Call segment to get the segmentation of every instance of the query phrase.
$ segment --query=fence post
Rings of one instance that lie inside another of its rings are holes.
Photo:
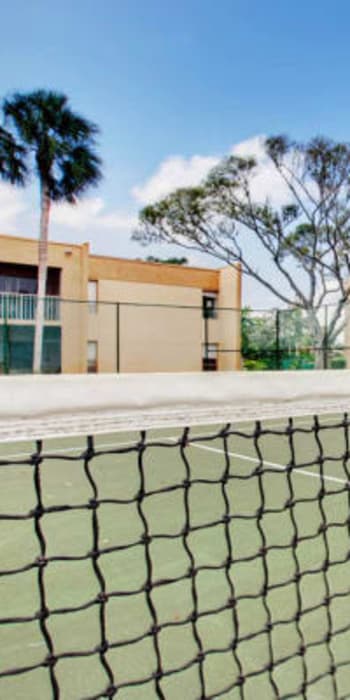
[[[8,312],[7,301],[8,300],[4,299],[5,303],[4,307],[3,334],[3,342],[4,374],[9,374],[10,368],[10,340],[9,335]]]
[[[328,369],[328,317],[328,305],[326,304],[324,308],[325,308],[324,328],[323,341],[323,367],[324,369]]]
[[[209,369],[208,368],[209,352],[209,325],[208,312],[207,310],[204,306],[202,312],[204,316],[204,339],[205,353],[204,355],[206,363],[205,370]]]
[[[116,304],[116,372],[120,374],[120,304],[118,301]]]
[[[276,337],[275,335],[276,341],[276,368],[279,369],[281,368],[280,347],[280,312],[277,308],[276,310],[275,327]]]

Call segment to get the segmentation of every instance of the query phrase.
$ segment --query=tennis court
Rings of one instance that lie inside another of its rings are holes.
[[[325,415],[317,419],[299,416],[291,422],[285,418],[220,425],[193,426],[189,432],[175,428],[150,429],[146,434],[134,431],[97,435],[92,442],[78,436],[45,440],[42,447],[24,440],[1,445],[0,488],[1,567],[0,574],[0,698],[77,700],[83,698],[116,697],[127,700],[222,698],[242,699],[305,698],[310,700],[350,698],[349,421],[342,415]]]

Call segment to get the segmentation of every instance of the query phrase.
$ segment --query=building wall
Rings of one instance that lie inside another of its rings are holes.
[[[78,245],[50,242],[48,265],[61,270],[61,313],[60,324],[62,328],[62,372],[85,372],[87,368],[87,342],[96,340],[98,345],[98,370],[104,372],[116,372],[117,364],[122,372],[152,371],[200,371],[202,367],[204,328],[202,313],[202,292],[214,292],[218,294],[218,306],[240,307],[240,270],[232,267],[221,270],[179,266],[89,255],[89,244]],[[240,325],[239,313],[219,311],[218,318],[209,320],[209,342],[216,343],[220,349],[239,349]],[[5,262],[38,265],[38,242],[34,239],[0,236],[0,260]],[[98,310],[96,314],[90,313],[87,301],[89,280],[98,281]],[[238,353],[219,353],[219,369],[235,369],[239,368]],[[119,336],[117,314],[119,312]]]
[[[119,339],[116,305],[99,303],[97,314],[89,314],[89,340],[96,340],[98,344],[98,370],[104,372],[115,372],[118,360],[117,355],[119,345],[119,369],[124,372],[167,371],[200,371],[202,362],[202,327],[201,290],[192,288],[107,280],[100,280],[99,285],[99,302],[122,302],[119,308]],[[171,308],[178,305],[183,308]]]
[[[220,348],[218,370],[241,370],[241,358],[240,354],[241,344],[241,279],[240,270],[227,267],[220,270],[220,278],[219,305],[220,308],[218,320],[218,327]]]
[[[89,279],[94,280],[110,280],[164,285],[169,286],[192,287],[209,291],[218,291],[220,271],[213,269],[198,268],[189,266],[179,266],[170,264],[156,263],[134,260],[128,260],[120,258],[111,258],[100,256],[90,255],[89,260]]]
[[[218,348],[218,370],[238,370],[241,368],[240,355],[240,329],[241,317],[240,313],[241,305],[241,277],[239,269],[228,266],[218,271],[217,304],[218,308],[216,318],[208,319],[207,324],[208,343],[212,344],[216,344]],[[204,344],[206,335],[204,322],[203,321],[202,332],[202,343]],[[206,289],[203,291],[212,291]]]
[[[77,245],[49,242],[48,265],[61,269],[60,295],[63,300],[61,304],[61,317],[59,323],[62,327],[62,372],[86,372],[86,353],[87,321],[88,317],[86,304],[73,303],[65,300],[86,300],[87,296],[88,266],[89,244]],[[4,262],[38,265],[38,240],[8,236],[0,236],[0,259]]]
[[[214,292],[218,294],[217,302],[219,307],[227,307],[227,311],[219,310],[217,318],[207,321],[208,341],[218,346],[218,369],[233,370],[240,368],[240,314],[231,308],[240,309],[241,303],[240,270],[231,266],[218,270],[176,266],[172,265],[89,256],[89,279],[98,281],[98,314],[89,316],[89,339],[98,342],[98,369],[103,372],[114,372],[118,364],[121,371],[200,371],[202,367],[203,348],[205,341],[205,328],[202,313],[202,292]],[[151,308],[151,304],[165,304],[172,306],[197,308]],[[107,306],[103,302],[121,302],[119,312],[112,306]],[[117,330],[116,314],[119,313],[119,341]],[[125,306],[136,302],[145,306]]]

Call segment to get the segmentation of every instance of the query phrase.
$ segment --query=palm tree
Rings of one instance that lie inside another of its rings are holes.
[[[40,227],[38,273],[37,305],[36,312],[33,371],[37,373],[41,371],[42,342],[44,318],[44,299],[46,292],[48,253],[48,234],[51,203],[62,201],[74,204],[79,196],[90,186],[96,185],[101,177],[100,160],[95,151],[95,137],[98,132],[97,126],[71,110],[66,95],[53,91],[40,90],[26,94],[16,93],[3,103],[6,132],[10,139],[6,152],[4,172],[14,173],[8,179],[16,184],[23,184],[31,172],[38,177],[40,189]],[[0,169],[2,151],[0,142]],[[16,178],[16,157],[18,173]],[[11,160],[11,147],[14,152]]]

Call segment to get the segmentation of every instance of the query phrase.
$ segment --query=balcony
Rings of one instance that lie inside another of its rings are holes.
[[[34,321],[36,312],[37,299],[36,295],[28,294],[6,293],[0,293],[0,319],[6,321],[18,320],[19,321]],[[52,321],[56,322],[60,320],[60,301],[59,297],[53,296],[45,296],[45,321]]]

